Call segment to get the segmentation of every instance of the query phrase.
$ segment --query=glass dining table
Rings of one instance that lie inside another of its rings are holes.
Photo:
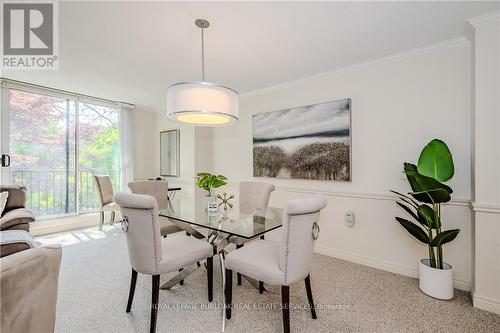
[[[231,202],[231,206],[220,204],[217,211],[212,212],[208,211],[202,200],[193,200],[195,201],[175,199],[169,201],[167,207],[159,210],[159,215],[168,218],[192,236],[200,239],[204,239],[212,245],[214,249],[214,255],[218,255],[220,261],[222,281],[222,290],[225,291],[225,274],[224,259],[226,252],[225,248],[230,244],[231,240],[238,238],[247,239],[254,239],[262,236],[266,233],[281,227],[282,223],[283,210],[281,208],[269,207],[264,211],[260,211],[246,212],[239,208],[238,202],[235,200]],[[162,285],[160,289],[169,289],[180,282],[200,266],[194,265],[182,270],[175,276]],[[223,307],[222,322],[222,329],[224,332],[225,324],[225,298],[222,294]],[[249,280],[255,287],[255,281]],[[207,230],[203,234],[201,229]]]

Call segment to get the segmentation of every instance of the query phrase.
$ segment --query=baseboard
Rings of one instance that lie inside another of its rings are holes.
[[[35,222],[30,225],[30,232],[33,236],[37,236],[67,231],[85,228],[98,226],[99,222],[97,215],[96,216],[96,220],[82,221],[77,220],[73,222],[65,220],[63,220],[60,222],[52,220],[50,221],[39,221]]]
[[[323,246],[316,245],[314,251],[316,253],[352,262],[366,266],[414,278],[418,278],[418,269],[393,263],[383,261],[378,259],[366,257],[344,251]],[[454,287],[461,290],[470,291],[470,282],[458,279],[454,279]],[[280,241],[280,236],[270,234],[265,236],[267,240]]]
[[[472,295],[473,306],[479,309],[491,312],[500,315],[500,302],[489,298],[475,295],[475,293],[471,293]]]
[[[378,259],[361,256],[341,250],[328,248],[323,246],[315,246],[315,252],[317,253],[360,264],[370,267],[394,273],[415,278],[418,278],[418,269],[411,267],[384,261]],[[454,279],[454,287],[461,290],[468,291],[470,290],[470,282],[458,279]]]

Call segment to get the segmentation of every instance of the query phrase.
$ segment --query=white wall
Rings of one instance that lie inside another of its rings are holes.
[[[418,259],[426,257],[427,249],[415,240],[394,220],[394,216],[404,215],[395,205],[389,189],[409,191],[408,185],[402,176],[403,161],[415,161],[420,151],[427,142],[436,137],[446,141],[453,153],[456,169],[455,177],[450,183],[454,191],[453,202],[444,207],[443,218],[446,228],[458,227],[462,230],[455,241],[444,247],[444,258],[455,267],[456,287],[469,289],[471,244],[469,199],[471,195],[470,186],[471,159],[470,148],[470,46],[468,40],[460,39],[362,65],[295,81],[240,97],[240,126],[213,129],[207,141],[212,143],[213,153],[211,160],[204,166],[210,171],[224,174],[234,183],[252,178],[252,114],[323,102],[349,97],[352,101],[352,182],[336,182],[255,178],[277,185],[277,189],[271,196],[271,205],[283,207],[288,200],[318,193],[327,194],[328,206],[321,216],[321,235],[315,246],[317,252],[358,262],[407,275],[416,276]],[[344,226],[343,215],[350,210],[354,211],[356,223],[352,229]]]
[[[473,183],[474,187],[473,206],[474,212],[472,241],[474,245],[473,259],[473,277],[472,290],[474,306],[500,314],[500,13],[471,22],[474,32],[473,83],[473,102],[475,130],[473,135],[474,151],[473,165],[474,171]]]
[[[155,169],[155,177],[160,175],[160,148],[159,133],[166,130],[179,129],[180,131],[180,168],[178,177],[166,177],[170,185],[180,186],[182,189],[177,196],[183,198],[190,200],[194,199],[194,183],[193,178],[195,174],[196,163],[195,158],[196,127],[189,125],[170,121],[166,117],[165,112],[158,112],[156,115],[156,135],[154,152],[156,152],[156,156],[154,164]]]
[[[155,164],[157,156],[155,149],[156,145],[156,137],[160,135],[156,133],[156,122],[157,114],[153,112],[149,112],[138,109],[134,109],[132,113],[133,115],[134,137],[134,179],[144,179],[153,178],[156,174]]]

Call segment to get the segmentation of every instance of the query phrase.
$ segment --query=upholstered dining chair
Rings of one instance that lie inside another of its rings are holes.
[[[132,270],[130,289],[126,312],[130,312],[133,300],[138,272],[152,276],[152,293],[151,310],[150,333],[155,332],[158,307],[160,275],[178,270],[189,266],[207,258],[208,299],[211,303],[213,296],[213,262],[214,248],[207,242],[181,233],[172,237],[161,238],[157,204],[156,199],[151,196],[119,192],[113,197],[120,207],[123,218],[123,228],[126,233],[128,252]]]
[[[241,213],[248,214],[253,214],[257,212],[265,212],[268,206],[271,193],[275,189],[274,185],[262,182],[250,182],[241,182],[239,186],[239,208]],[[245,243],[250,240],[240,237],[230,239],[231,243],[235,244],[237,249],[243,247]],[[263,281],[259,281],[259,292],[263,294],[264,288]],[[240,273],[237,273],[237,284],[241,286],[242,277]]]
[[[153,196],[157,200],[158,208],[163,209],[167,208],[168,202],[168,181],[158,181],[143,180],[139,181],[133,181],[128,183],[128,186],[133,194],[141,194]],[[161,235],[164,236],[184,230],[180,226],[176,224],[172,221],[167,218],[160,216],[159,220],[161,229]]]
[[[111,226],[114,222],[115,216],[115,212],[119,210],[119,206],[113,201],[113,197],[114,193],[110,176],[101,176],[93,175],[94,184],[98,199],[99,204],[100,218],[99,230],[101,230],[104,223],[104,211],[111,211],[110,222]]]
[[[277,242],[265,240],[257,240],[248,244],[244,247],[231,252],[226,257],[225,263],[226,275],[226,303],[228,307],[226,311],[226,318],[231,319],[232,287],[232,272],[235,271],[268,283],[281,285],[283,320],[284,333],[290,332],[289,286],[293,283],[304,280],[308,299],[311,309],[311,314],[313,319],[317,318],[314,305],[310,281],[310,274],[312,266],[313,244],[319,230],[318,223],[321,210],[327,205],[324,196],[319,196],[289,201],[286,207],[283,219],[281,242]]]

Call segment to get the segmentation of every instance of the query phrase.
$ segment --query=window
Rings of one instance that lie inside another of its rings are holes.
[[[110,175],[115,192],[120,184],[120,174],[119,133],[118,128],[119,114],[117,109],[85,103],[80,103],[79,112],[79,180],[81,190],[79,191],[80,211],[94,211],[97,207],[97,197],[95,193],[91,192],[93,185],[92,174]]]
[[[28,191],[27,205],[38,216],[50,216],[93,211],[97,209],[97,199],[92,180],[92,174],[110,175],[115,190],[119,185],[120,173],[120,151],[118,126],[119,110],[112,107],[80,102],[73,99],[51,96],[18,90],[10,89],[9,95],[10,157],[11,155],[10,176],[11,184],[25,185]]]

